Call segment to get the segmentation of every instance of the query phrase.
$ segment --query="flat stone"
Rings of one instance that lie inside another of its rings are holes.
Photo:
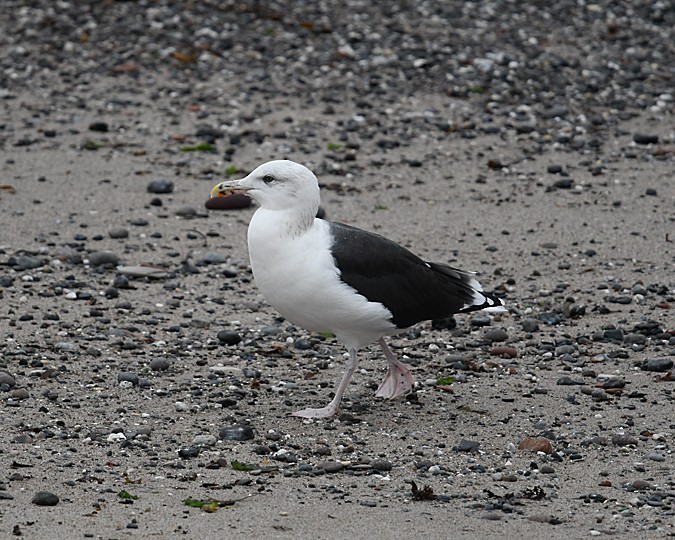
[[[108,233],[109,237],[115,239],[121,239],[128,238],[129,234],[129,232],[126,228],[120,227],[116,227],[114,228],[109,230]]]
[[[502,342],[508,340],[508,333],[504,329],[500,328],[491,328],[484,333],[483,337],[488,340],[494,342]]]
[[[120,262],[120,257],[116,254],[110,251],[96,251],[89,254],[88,260],[90,265],[95,266],[103,265],[105,264],[116,265]]]
[[[652,359],[648,359],[640,365],[640,368],[645,371],[660,372],[665,372],[671,369],[674,364],[672,359],[666,358],[656,358]]]
[[[547,454],[551,454],[553,452],[553,448],[550,440],[544,437],[526,437],[525,439],[521,440],[518,446],[519,450],[525,450],[533,452],[542,452]]]
[[[59,502],[59,497],[51,492],[45,491],[41,491],[36,493],[32,500],[32,503],[39,506],[56,506]]]
[[[219,434],[219,438],[222,440],[237,441],[241,441],[252,440],[254,437],[254,433],[251,427],[247,425],[234,425],[232,426],[228,426],[220,429]]]
[[[157,179],[150,182],[147,187],[147,191],[150,193],[159,194],[165,194],[172,193],[174,189],[174,184],[172,181],[165,179]]]
[[[151,370],[156,371],[164,371],[170,368],[171,362],[165,358],[155,358],[149,362],[149,366]]]

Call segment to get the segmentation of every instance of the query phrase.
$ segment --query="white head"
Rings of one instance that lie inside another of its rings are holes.
[[[240,180],[222,182],[216,185],[211,192],[211,196],[225,196],[235,193],[245,193],[259,203],[261,207],[270,210],[297,210],[314,216],[318,210],[320,199],[318,182],[316,177],[307,167],[289,160],[275,160],[260,165],[247,176]]]

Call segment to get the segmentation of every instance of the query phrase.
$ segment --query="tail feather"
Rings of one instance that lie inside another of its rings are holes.
[[[467,313],[482,310],[493,313],[501,313],[506,311],[503,301],[495,295],[485,292],[480,284],[475,278],[475,272],[471,272],[457,269],[443,264],[433,263],[429,263],[434,270],[451,278],[454,283],[463,294],[464,304],[458,311],[460,313]]]

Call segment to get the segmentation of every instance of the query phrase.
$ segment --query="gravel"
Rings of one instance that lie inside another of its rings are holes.
[[[0,187],[0,450],[5,466],[0,482],[0,537],[50,538],[77,530],[87,537],[179,535],[200,538],[237,533],[240,538],[402,536],[510,538],[601,535],[672,537],[675,505],[672,456],[675,342],[673,115],[675,9],[670,2],[415,2],[92,2],[6,1],[0,11],[0,144],[4,151]],[[372,398],[386,365],[374,347],[365,351],[337,419],[305,422],[287,415],[296,409],[323,404],[344,366],[343,348],[332,336],[310,334],[284,320],[259,297],[248,262],[244,229],[253,211],[250,199],[207,199],[215,182],[241,176],[265,160],[287,157],[308,164],[322,185],[322,211],[333,219],[379,232],[431,260],[477,271],[482,285],[505,299],[508,314],[476,313],[422,324],[392,339],[392,348],[419,381],[414,393],[388,403]],[[48,504],[58,504],[59,520],[47,516]]]

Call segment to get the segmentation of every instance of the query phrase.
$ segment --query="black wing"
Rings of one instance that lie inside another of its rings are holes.
[[[398,244],[379,235],[339,223],[328,222],[333,240],[331,248],[332,254],[340,271],[341,279],[370,301],[382,303],[392,314],[392,322],[399,328],[405,328],[424,320],[445,318],[454,313],[464,312],[502,305],[500,300],[481,291],[480,286],[470,273],[441,264],[426,262]]]

